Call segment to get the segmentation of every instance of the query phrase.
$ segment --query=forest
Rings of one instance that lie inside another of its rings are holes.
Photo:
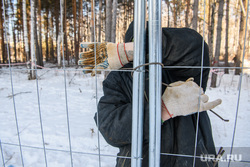
[[[79,43],[92,41],[123,42],[126,30],[133,19],[134,10],[133,1],[129,0],[87,0],[85,1],[77,0],[6,0],[0,2],[1,7],[0,10],[0,62],[3,64],[9,63],[9,58],[11,63],[26,63],[32,61],[32,55],[34,55],[33,61],[36,60],[36,64],[42,67],[47,62],[53,63],[60,68],[62,65],[63,55],[67,66],[77,66],[78,56],[82,50],[79,46]],[[248,12],[248,0],[207,0],[203,1],[195,0],[164,0],[162,3],[162,27],[186,27],[191,28],[197,31],[203,36],[209,47],[211,66],[223,66],[228,67],[233,66],[240,67],[242,64],[242,58],[244,53],[246,60],[250,58],[250,41],[249,35],[250,33]],[[236,69],[234,74],[240,74],[240,69]],[[225,68],[225,73],[228,73],[228,68]],[[8,59],[8,50],[10,54]]]

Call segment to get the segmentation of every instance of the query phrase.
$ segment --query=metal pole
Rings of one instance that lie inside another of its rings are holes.
[[[143,107],[144,101],[144,72],[141,71],[145,69],[142,67],[135,71],[134,70],[133,79],[133,93],[132,116],[132,144],[131,148],[132,152],[131,157],[131,163],[132,167],[140,167],[141,165],[142,155],[142,151],[143,129],[143,119],[144,105]],[[145,49],[144,45],[145,41],[145,0],[135,0],[134,13],[135,11],[134,20],[134,57],[133,64],[134,68],[145,63]]]
[[[161,124],[161,93],[162,73],[162,69],[160,65],[150,65],[149,70],[149,114],[150,120],[149,135],[149,167],[160,167],[160,158]],[[149,63],[156,62],[162,63],[162,39],[161,16],[161,0],[149,0],[149,57]]]
[[[63,0],[60,0],[60,9],[61,13],[60,16],[61,32],[60,32],[61,34],[62,48],[63,67],[64,77],[64,83],[65,99],[66,111],[67,123],[67,127],[68,137],[69,147],[70,157],[71,167],[75,166],[73,164],[73,159],[72,146],[71,141],[70,124],[69,114],[68,103],[67,87],[66,74],[65,64],[64,47],[64,40],[63,23],[63,6],[65,5]],[[66,12],[65,13],[66,15]]]
[[[203,30],[202,47],[202,52],[201,62],[200,81],[199,95],[198,104],[198,109],[197,113],[196,130],[195,139],[195,143],[194,147],[195,146],[193,162],[193,167],[195,167],[196,163],[196,156],[195,158],[197,151],[197,144],[198,140],[199,124],[200,114],[199,110],[201,103],[201,98],[202,88],[201,88],[203,81],[203,74],[204,66],[203,68],[204,62],[204,47],[205,43],[204,39],[205,33],[204,35],[205,29],[205,20],[203,22]],[[204,11],[206,11],[205,10],[206,6],[206,0],[204,0]],[[205,18],[206,14],[206,12],[205,12],[204,13],[203,17]]]
[[[238,95],[236,111],[234,126],[232,141],[231,145],[230,154],[231,155],[232,155],[234,146],[234,143],[236,131],[238,118],[240,104],[241,90],[242,86],[243,70],[245,57],[246,49],[247,30],[248,23],[249,9],[249,0],[248,0],[247,5],[247,11],[245,27],[245,33],[244,42],[243,53],[242,62],[241,71],[242,71],[240,75],[239,86]],[[231,159],[229,159],[228,167],[230,167],[231,163]]]
[[[1,140],[0,141],[0,148],[1,152],[2,160],[3,167],[5,167],[5,164],[3,150]]]

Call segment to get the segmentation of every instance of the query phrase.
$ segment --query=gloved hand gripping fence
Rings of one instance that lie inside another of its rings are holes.
[[[164,104],[166,110],[170,116],[170,117],[183,116],[189,115],[194,113],[208,110],[212,109],[220,104],[221,104],[222,100],[220,99],[210,102],[208,102],[209,98],[208,96],[204,94],[203,90],[194,82],[193,83],[193,78],[191,78],[184,82],[182,81],[178,81],[171,84],[167,87],[163,95],[162,96],[162,100]]]
[[[97,72],[98,74],[98,69],[107,69],[107,68],[116,70],[122,67],[129,62],[126,52],[125,47],[125,43],[123,47],[123,45],[112,43],[105,43],[107,42],[102,43],[98,43],[84,42],[79,45],[83,48],[89,48],[90,50],[79,54],[79,59],[78,64],[84,66],[84,73],[93,73],[90,75],[94,76]]]

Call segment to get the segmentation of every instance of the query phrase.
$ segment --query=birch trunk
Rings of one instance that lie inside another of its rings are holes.
[[[29,62],[30,62],[29,50],[28,37],[28,30],[27,26],[28,27],[27,23],[27,19],[26,4],[26,0],[22,0],[23,16],[23,24],[24,38],[24,42],[26,57],[26,61]]]
[[[35,42],[35,0],[31,0],[30,5],[31,21],[31,25],[30,23],[31,29],[31,44],[34,44],[32,45],[31,46],[31,72],[30,79],[34,79],[36,78],[34,68],[35,70],[35,44],[34,46]]]
[[[1,39],[1,44],[2,58],[2,63],[8,62],[7,61],[7,57],[5,55],[5,51],[4,36],[4,32],[3,25],[4,21],[3,16],[2,1],[0,3],[0,29],[1,33],[0,31]]]
[[[63,38],[63,20],[64,16],[63,18],[64,8],[64,0],[60,0],[60,27],[59,27],[60,29],[57,40],[57,61],[58,67],[61,67],[62,66],[61,55],[61,43],[63,44],[62,40]]]

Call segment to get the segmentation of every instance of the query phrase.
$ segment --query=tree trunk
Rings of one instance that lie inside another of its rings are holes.
[[[117,9],[117,0],[113,0],[113,6],[112,17],[112,21],[111,36],[111,42],[115,43],[116,41],[116,23]]]
[[[15,35],[16,30],[15,32],[15,28],[13,25],[14,30],[13,28],[13,37],[14,49],[14,53],[15,61],[17,64],[17,54],[16,41],[16,33]]]
[[[228,45],[229,41],[229,6],[230,0],[227,0],[226,11],[226,25],[225,40],[225,58],[224,56],[225,67],[229,67],[228,58],[228,50],[229,46],[228,48],[229,44]],[[225,74],[229,74],[229,72],[228,68],[225,68],[224,70]]]
[[[36,25],[35,20],[35,0],[34,0],[29,1],[31,2],[30,6],[31,14],[31,25],[30,23],[31,27],[31,42],[33,45],[31,47],[31,74],[29,79],[34,79],[36,78],[34,68],[35,70],[35,44],[34,46],[35,42],[35,23]]]
[[[111,3],[112,5],[112,0],[106,0],[106,21],[105,36],[105,41],[107,42],[111,42],[111,32],[112,16],[112,7]]]
[[[76,28],[76,0],[73,0],[73,18],[74,22],[73,20],[74,28],[74,50],[75,64],[79,63],[78,62],[78,49],[77,45],[76,32],[77,31]]]
[[[216,5],[214,1],[215,0],[209,0],[209,7],[212,9],[209,9],[209,14],[208,18],[209,16],[208,25],[208,42],[209,50],[210,64],[211,66],[215,65],[212,63],[214,63],[213,58],[213,47],[214,31],[214,24],[215,20],[214,22],[215,18],[214,20],[215,10],[215,5]],[[212,3],[210,2],[213,1]],[[211,12],[211,16],[210,14]]]
[[[99,18],[98,23],[99,21],[98,26],[98,42],[101,42],[101,28],[102,14],[102,0],[99,0]]]
[[[50,17],[50,22],[49,26],[50,24],[49,31],[50,29],[49,34],[50,48],[50,53],[49,51],[50,55],[49,53],[51,59],[54,64],[56,60],[55,61],[54,48],[53,33],[54,26],[53,25],[53,17]],[[52,15],[52,12],[49,13]]]
[[[29,50],[28,35],[28,31],[27,27],[28,27],[27,23],[27,19],[26,4],[26,0],[22,0],[23,14],[23,28],[24,36],[23,34],[24,38],[24,42],[26,57],[26,61],[28,62],[30,61],[30,57],[29,54],[30,56]]]
[[[237,54],[235,58],[235,63],[236,67],[240,67],[242,62],[243,51],[244,43],[244,37],[246,25],[246,14],[245,16],[243,10],[248,11],[246,10],[247,8],[247,0],[243,0],[243,4],[245,9],[243,9],[241,8],[240,26],[239,33],[239,42],[237,50]],[[235,75],[240,75],[241,71],[240,69],[236,69],[235,71]]]
[[[123,19],[124,17],[123,21],[124,19],[123,24],[123,31],[124,31],[123,35],[123,39],[125,39],[125,34],[127,30],[127,21],[128,23],[127,18],[128,18],[127,15],[127,10],[126,9],[127,5],[126,0],[123,0],[123,4],[124,14]]]
[[[83,31],[82,32],[83,26],[83,11],[82,13],[83,9],[83,2],[84,1],[80,0],[79,9],[79,17],[78,21],[79,19],[78,24],[78,42],[81,42],[82,41],[82,37]],[[80,50],[80,47],[79,48]]]
[[[197,24],[198,26],[198,12],[199,0],[194,0],[193,9],[193,15],[192,24],[192,28],[197,31],[197,26],[198,28]]]
[[[49,43],[48,39],[49,33],[49,11],[47,7],[46,10],[46,25],[45,23],[46,27],[45,41],[46,43],[46,61],[49,61]]]
[[[15,63],[17,63],[17,54],[16,39],[16,33],[15,35],[16,31],[16,27],[12,22],[12,24],[13,32],[12,30],[13,34],[13,43],[14,47],[13,45],[14,49],[14,53]],[[15,18],[13,17],[15,17],[14,5],[10,0],[10,4],[12,12],[11,17]]]
[[[176,29],[177,25],[177,4],[176,0],[173,0],[173,14],[174,26]]]
[[[55,5],[55,11],[53,11],[53,12],[55,16],[56,33],[56,49],[55,47],[56,57],[55,55],[57,62],[58,65],[58,56],[59,58],[58,53],[58,49],[60,52],[60,43],[58,47],[58,40],[62,40],[58,38],[60,38],[60,34],[59,25],[60,25],[59,20],[59,14],[61,9],[60,6],[61,5],[60,0],[54,0],[55,2],[54,1]]]
[[[95,17],[94,19],[95,16],[95,12],[94,14],[95,10],[95,7],[94,0],[91,0],[91,40],[89,41],[94,42],[95,34],[95,29],[94,25]]]
[[[168,12],[167,16],[168,18],[168,22],[167,27],[170,27],[170,4],[169,0],[165,0],[166,5],[167,3]]]
[[[64,2],[64,35],[65,33],[64,37],[65,49],[66,58],[68,62],[68,66],[70,62],[69,59],[68,48],[67,33],[67,10],[66,5],[67,7],[66,0]]]
[[[61,55],[61,42],[63,46],[62,40],[63,38],[63,25],[64,27],[63,23],[64,19],[63,21],[64,16],[63,18],[64,10],[64,0],[60,0],[60,29],[57,39],[57,61],[58,67],[61,67],[62,66]],[[64,50],[63,51],[64,53]]]
[[[187,6],[185,16],[185,27],[189,27],[189,23],[188,22],[189,16],[190,4],[190,0],[187,0]]]
[[[89,9],[87,4],[86,7],[86,23],[85,24],[87,25],[86,32],[85,34],[88,34],[86,35],[85,36],[85,41],[89,41],[89,16],[88,18],[89,14]]]
[[[2,57],[2,63],[6,63],[7,61],[7,57],[5,57],[5,49],[4,38],[5,40],[4,36],[4,32],[3,23],[4,23],[3,14],[4,10],[3,12],[2,5],[3,7],[2,0],[0,3],[0,29],[1,33],[0,31],[1,39],[1,43]]]
[[[38,41],[37,29],[36,18],[36,10],[35,10],[34,15],[35,20],[34,24],[35,22],[34,29],[35,27],[34,32],[35,47],[35,52],[37,63],[37,65],[42,66],[43,66],[43,59],[41,53],[40,55],[40,51]],[[35,9],[36,9],[37,5],[36,0],[35,3]]]
[[[42,22],[41,15],[41,0],[38,0],[38,7],[39,5],[38,9],[38,13],[39,17],[38,15],[39,22],[38,20],[39,29],[38,27],[39,33],[39,40],[38,38],[39,42],[39,53],[41,57],[41,58],[43,62],[43,58],[42,45],[42,32],[41,27],[42,29],[41,20]]]
[[[220,0],[219,3],[218,15],[217,26],[217,33],[216,42],[215,55],[215,59],[214,66],[217,67],[219,66],[219,60],[221,44],[221,40],[222,24],[223,12],[224,0]],[[211,87],[216,87],[217,77],[214,77],[212,76]],[[212,73],[212,75],[217,75],[218,74]]]

